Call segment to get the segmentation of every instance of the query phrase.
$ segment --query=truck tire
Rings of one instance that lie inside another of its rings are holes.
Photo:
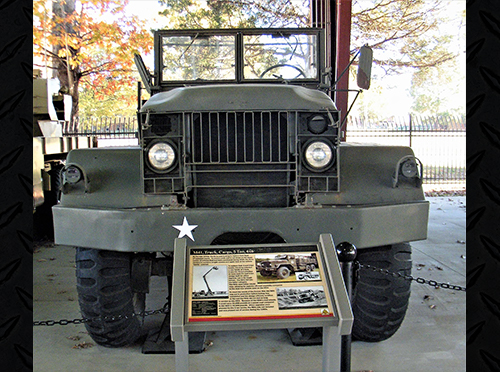
[[[289,277],[290,275],[290,270],[288,267],[284,266],[283,266],[279,268],[278,267],[277,273],[277,277],[280,279],[285,279]]]
[[[76,248],[76,270],[78,298],[81,312],[84,318],[109,317],[120,315],[131,315],[135,310],[134,305],[134,294],[132,290],[130,278],[131,272],[131,255],[127,253],[107,251],[87,248]],[[94,320],[84,323],[89,334],[96,343],[108,347],[121,347],[132,343],[139,338],[141,330],[141,323],[137,316],[131,316],[115,320]]]
[[[353,339],[368,342],[377,342],[385,340],[392,336],[400,327],[405,316],[409,302],[411,281],[377,272],[366,268],[360,268],[355,276],[351,303],[354,315],[354,322],[352,332]],[[407,242],[386,246],[359,250],[357,260],[362,264],[388,270],[410,276],[412,267],[411,254],[411,247]]]

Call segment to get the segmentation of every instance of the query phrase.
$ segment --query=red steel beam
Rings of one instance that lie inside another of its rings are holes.
[[[350,60],[350,42],[351,26],[352,4],[352,0],[330,0],[336,3],[336,62],[335,67],[336,75],[336,79],[348,65]],[[341,112],[341,123],[344,118],[348,108],[348,94],[347,89],[349,89],[349,75],[347,71],[337,84],[336,89],[338,90],[335,95],[335,100],[337,107]],[[346,137],[345,128],[342,134],[341,132],[341,140],[345,141]]]

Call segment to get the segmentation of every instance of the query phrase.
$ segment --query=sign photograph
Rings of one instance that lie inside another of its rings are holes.
[[[276,289],[278,301],[278,306],[280,310],[285,309],[302,308],[320,308],[324,310],[328,306],[323,286],[315,286],[313,287],[280,287]]]
[[[287,281],[317,280],[321,280],[317,260],[316,253],[312,253],[308,254],[277,254],[255,255],[256,262],[257,280],[259,283],[264,282]]]
[[[194,299],[199,298],[228,298],[228,285],[227,266],[193,266],[193,287],[192,296]]]

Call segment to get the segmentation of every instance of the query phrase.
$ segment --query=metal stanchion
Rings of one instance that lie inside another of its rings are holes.
[[[336,246],[336,249],[339,261],[341,265],[342,272],[349,300],[352,299],[353,275],[353,263],[357,254],[357,249],[353,244],[346,242],[342,242]],[[341,372],[351,372],[351,343],[352,339],[351,334],[341,336]]]

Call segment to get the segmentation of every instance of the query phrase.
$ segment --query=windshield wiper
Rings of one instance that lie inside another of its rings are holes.
[[[289,60],[292,60],[296,51],[298,47],[299,41],[296,35],[292,35],[295,39],[296,41],[295,46],[294,48],[288,40],[290,38],[286,36],[283,33],[279,32],[279,35],[284,38],[284,39],[288,45],[292,50],[292,52]]]
[[[199,35],[199,33],[197,33],[193,38],[191,42],[184,51],[179,58],[178,62],[179,61],[180,61],[190,48],[198,37]]]

